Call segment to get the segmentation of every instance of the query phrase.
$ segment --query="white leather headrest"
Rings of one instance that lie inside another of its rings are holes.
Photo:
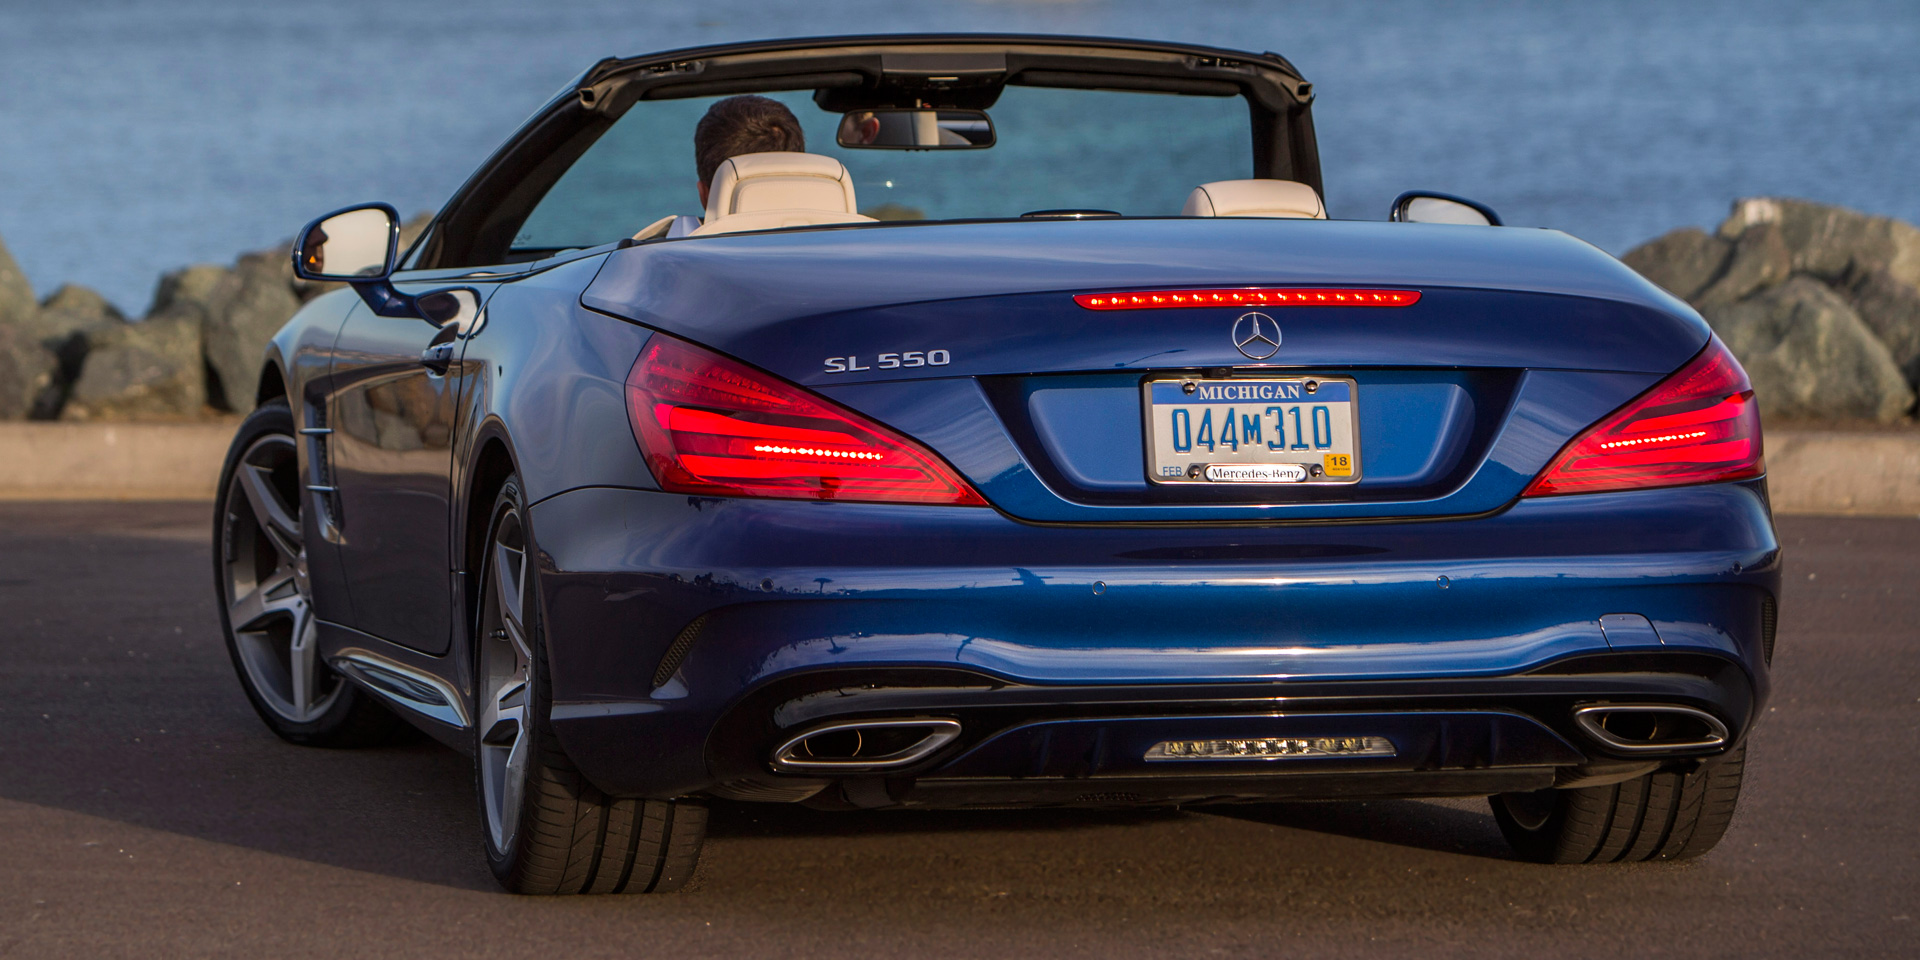
[[[1257,217],[1326,219],[1325,208],[1318,193],[1308,185],[1293,181],[1269,179],[1248,179],[1207,183],[1195,188],[1189,196],[1181,212],[1181,216],[1214,217]]]
[[[852,179],[843,165],[831,157],[795,152],[766,152],[736,156],[720,164],[709,186],[706,222],[709,226],[729,216],[781,210],[806,210],[845,214],[858,214]]]

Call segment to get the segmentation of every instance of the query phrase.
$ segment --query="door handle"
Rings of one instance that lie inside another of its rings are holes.
[[[431,344],[421,352],[420,364],[435,375],[445,375],[453,360],[456,346],[452,342]]]

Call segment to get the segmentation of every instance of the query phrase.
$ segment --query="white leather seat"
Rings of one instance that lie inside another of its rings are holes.
[[[705,224],[690,233],[695,236],[796,226],[874,221],[858,213],[852,178],[842,164],[831,157],[793,152],[768,152],[736,156],[719,165],[710,184]]]
[[[1211,217],[1255,217],[1327,219],[1320,195],[1311,186],[1293,181],[1270,179],[1247,179],[1207,183],[1195,188],[1189,196],[1181,212],[1182,216]]]

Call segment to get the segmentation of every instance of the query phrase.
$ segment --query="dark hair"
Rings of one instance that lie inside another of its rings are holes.
[[[709,183],[718,167],[732,157],[749,153],[784,151],[805,152],[804,136],[796,118],[785,105],[766,97],[742,94],[715,102],[696,126],[694,141],[699,182]]]

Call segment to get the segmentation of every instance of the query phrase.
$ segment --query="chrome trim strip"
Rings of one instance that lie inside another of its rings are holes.
[[[310,492],[328,494],[337,492],[337,488],[333,486],[313,484],[310,484],[305,487]]]
[[[470,725],[463,700],[451,686],[439,678],[362,649],[350,648],[335,655],[328,661],[336,670],[389,702],[444,724],[464,729]]]
[[[1730,736],[1728,729],[1717,717],[1703,710],[1686,706],[1655,704],[1595,704],[1574,709],[1573,719],[1582,731],[1609,748],[1626,753],[1654,753],[1704,749],[1725,746]],[[1649,743],[1624,740],[1605,730],[1599,718],[1609,713],[1675,713],[1689,715],[1705,722],[1713,733],[1709,738],[1697,740],[1672,740]]]
[[[299,433],[306,436],[323,436],[330,435],[334,432],[331,428],[319,427],[309,427],[307,428],[300,428]]]
[[[791,738],[773,752],[772,763],[776,769],[799,772],[856,772],[886,770],[908,766],[925,758],[959,737],[962,724],[949,719],[902,719],[857,721],[832,724],[814,728]],[[905,750],[880,757],[839,760],[825,760],[798,756],[794,753],[806,739],[826,734],[851,730],[906,727],[926,728],[930,733]]]

